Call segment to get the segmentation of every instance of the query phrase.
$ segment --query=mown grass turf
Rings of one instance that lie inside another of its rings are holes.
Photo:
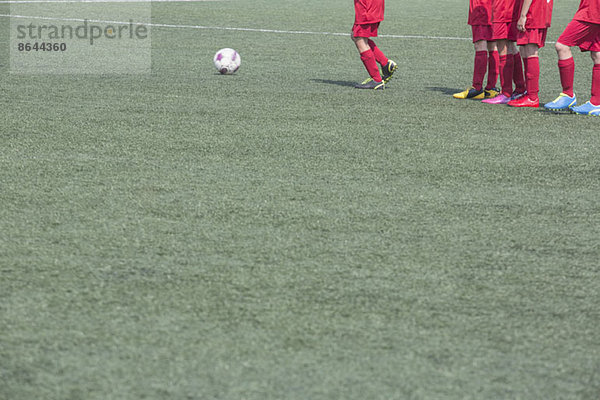
[[[5,75],[1,76],[0,236],[0,399],[597,399],[600,395],[600,212],[599,119],[453,100],[449,94],[469,84],[473,52],[468,40],[380,38],[379,46],[401,65],[386,92],[358,92],[350,86],[366,76],[349,37],[153,27],[152,75]],[[337,32],[348,32],[354,14],[346,1],[234,1],[152,5],[154,23]],[[381,34],[469,37],[465,4],[457,0],[425,3],[404,1],[389,2]],[[552,45],[542,50],[541,101],[551,101],[561,91]],[[242,54],[243,66],[236,76],[219,76],[212,68],[212,55],[220,47],[234,47]],[[585,100],[589,97],[591,61],[577,52],[576,92]],[[549,40],[555,40],[578,5],[572,0],[558,3]]]

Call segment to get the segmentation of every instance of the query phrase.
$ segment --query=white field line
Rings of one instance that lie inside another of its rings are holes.
[[[0,0],[0,4],[41,4],[64,3],[144,3],[167,2],[218,2],[229,1],[227,0]]]
[[[132,24],[141,24],[151,27],[163,28],[184,29],[215,30],[252,32],[283,34],[308,35],[343,36],[350,36],[349,33],[311,31],[266,29],[254,28],[228,27],[213,26],[191,25],[162,24],[158,23],[139,23],[135,22]],[[97,23],[121,25],[129,25],[131,21],[118,21],[72,18],[47,17],[39,16],[30,16],[6,14],[0,14],[1,17],[24,19],[32,19],[58,21],[73,22],[85,22],[85,21]],[[454,40],[458,41],[471,40],[470,38],[420,35],[397,35],[385,34],[378,36],[386,38],[443,40]],[[176,1],[174,0],[165,0],[168,1]]]

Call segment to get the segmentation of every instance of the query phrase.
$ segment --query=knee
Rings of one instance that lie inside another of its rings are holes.
[[[558,41],[555,45],[555,49],[559,55],[568,55],[570,52],[570,48],[567,46],[559,42]]]
[[[600,64],[600,52],[591,52],[591,57],[595,65],[596,64]]]
[[[481,40],[474,43],[475,52],[476,51],[487,51],[487,43],[485,40]]]
[[[523,58],[536,57],[538,56],[538,45],[529,44],[528,45],[522,46],[521,49],[521,54]]]
[[[367,42],[367,39],[363,37],[352,36],[352,41],[357,44],[357,45],[362,44]]]

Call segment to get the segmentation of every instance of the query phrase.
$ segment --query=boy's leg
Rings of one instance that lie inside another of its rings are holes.
[[[508,63],[507,56],[507,40],[509,36],[509,24],[503,23],[492,23],[492,29],[493,33],[492,40],[488,49],[489,53],[488,78],[485,95],[486,99],[484,102],[490,104],[506,104],[512,94],[512,57],[510,64],[510,72],[506,68]],[[500,92],[496,87],[498,75],[500,79],[502,89]],[[504,78],[510,77],[509,82]],[[504,93],[501,97],[497,95]]]
[[[496,42],[488,42],[488,76],[487,83],[485,89],[487,91],[495,90],[498,79],[499,73],[499,56],[496,44]]]
[[[539,101],[538,95],[539,91],[539,87],[540,67],[538,53],[539,48],[537,44],[528,44],[521,47],[521,55],[526,61],[526,77],[527,97],[532,101]]]
[[[500,40],[497,42],[498,46],[499,58],[500,74],[501,86],[502,94],[509,98],[512,96],[513,88],[512,86],[513,80],[514,64],[513,66],[514,59],[511,54],[509,58],[508,49],[508,40]]]
[[[515,94],[516,95],[522,95],[526,90],[526,86],[524,77],[523,64],[520,53],[517,48],[515,42],[511,41],[508,46],[509,47],[508,54],[513,57],[513,81],[515,84],[515,88],[513,92],[513,98]]]
[[[376,60],[379,64],[383,66],[387,64],[389,60],[388,59],[382,51],[380,50],[372,39],[368,39],[368,44],[371,50],[372,50]]]
[[[487,50],[488,42],[484,40],[479,41],[474,43],[475,53],[474,66],[472,86],[478,91],[483,89],[483,81],[487,72],[488,56]]]
[[[482,99],[486,96],[483,90],[483,82],[487,71],[488,57],[488,42],[492,37],[493,31],[491,25],[472,25],[472,40],[474,45],[475,53],[472,86],[461,92],[453,94],[453,97],[459,99]]]
[[[558,41],[555,46],[558,56],[558,64],[559,70],[562,89],[562,92],[570,97],[574,96],[573,88],[574,82],[575,64],[570,47],[563,44]]]
[[[559,42],[557,42],[555,46],[558,56],[558,65],[562,90],[558,97],[553,101],[544,105],[545,108],[553,111],[568,110],[575,106],[576,106],[577,100],[575,96],[573,87],[574,83],[575,63],[569,46],[567,46]]]
[[[585,29],[581,29],[582,25],[577,21],[571,21],[567,26],[559,38],[555,46],[558,57],[558,66],[562,90],[558,97],[553,101],[544,105],[545,108],[554,111],[571,109],[576,106],[577,100],[574,93],[574,84],[575,64],[570,47],[577,44],[583,38],[585,38]]]
[[[588,115],[593,116],[600,116],[600,51],[592,51],[591,56],[594,62],[594,65],[592,75],[592,82],[591,97],[590,101],[578,106],[572,108],[572,111],[578,114]]]
[[[600,51],[592,51],[591,54],[594,64],[592,75],[592,82],[591,97],[590,101],[585,103],[582,105],[574,107],[571,109],[574,113],[593,116],[600,116]]]
[[[386,84],[391,79],[393,74],[397,68],[397,64],[393,61],[388,59],[382,51],[380,50],[372,39],[368,39],[368,43],[374,55],[377,62],[381,65],[382,69],[382,78]]]
[[[513,58],[511,54],[509,58],[508,49],[508,40],[504,39],[499,39],[496,41],[499,55],[499,65],[501,88],[501,92],[496,96],[485,99],[483,102],[489,104],[505,104],[512,99],[511,98],[513,92],[512,88],[513,64]]]
[[[352,38],[355,44],[360,55],[361,60],[370,76],[376,83],[382,83],[382,78],[376,61],[375,56],[368,43],[368,38],[363,37],[359,37],[353,36]]]
[[[594,62],[592,78],[591,100],[589,101],[595,106],[600,106],[600,52],[591,52],[591,56]]]
[[[520,45],[521,56],[524,62],[526,81],[527,95],[515,100],[510,101],[507,105],[515,107],[532,107],[536,108],[539,107],[539,100],[538,96],[539,90],[539,81],[540,71],[538,53],[539,48],[538,44],[530,43],[528,44]]]
[[[483,89],[483,83],[487,69],[488,58],[487,45],[487,40],[479,40],[474,43],[475,54],[472,85],[473,86],[461,92],[453,94],[453,98],[464,99],[483,99],[485,96]]]

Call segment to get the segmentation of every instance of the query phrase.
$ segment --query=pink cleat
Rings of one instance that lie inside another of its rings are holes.
[[[506,104],[512,99],[501,93],[495,97],[483,100],[482,99],[482,103],[491,104]]]

